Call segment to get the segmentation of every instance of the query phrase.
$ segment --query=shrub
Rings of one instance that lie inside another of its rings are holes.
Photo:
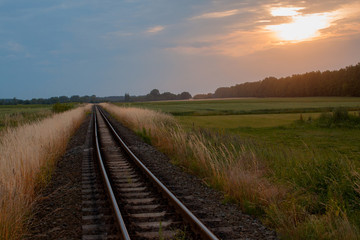
[[[327,128],[336,127],[355,128],[360,127],[360,117],[355,114],[351,115],[347,110],[348,109],[344,108],[340,107],[341,108],[335,108],[332,113],[322,113],[320,116],[317,120],[317,125],[320,127],[325,127]]]
[[[59,113],[67,111],[74,108],[75,106],[75,104],[73,103],[54,103],[52,107],[52,111],[55,113]]]
[[[340,108],[335,108],[333,111],[333,121],[336,125],[336,123],[340,123],[348,121],[350,117],[349,118],[349,114],[346,108],[338,107]]]

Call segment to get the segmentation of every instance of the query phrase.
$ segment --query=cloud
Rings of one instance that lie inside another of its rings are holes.
[[[8,41],[8,42],[1,44],[0,45],[0,52],[2,53],[0,59],[14,60],[23,59],[33,58],[34,56],[30,54],[26,48],[22,45],[14,41]],[[4,52],[1,51],[4,50]]]
[[[159,25],[157,26],[151,27],[146,30],[147,33],[151,33],[154,34],[162,31],[166,28],[163,26]]]
[[[202,42],[190,43],[186,44],[167,49],[167,50],[174,51],[181,54],[212,55],[222,55],[232,57],[238,57],[248,55],[258,51],[264,50],[268,48],[272,43],[269,37],[269,32],[260,29],[256,29],[251,31],[245,31],[239,30],[233,31],[225,35],[221,35],[215,36],[210,39],[205,40],[205,38]]]
[[[238,14],[239,12],[239,10],[238,9],[234,9],[232,10],[217,12],[215,12],[205,13],[201,15],[197,16],[191,18],[191,20],[203,19],[207,19],[222,18]]]
[[[343,32],[341,35],[344,36],[344,31],[345,26],[348,30],[352,28],[353,33],[359,33],[359,29],[357,27],[359,23],[359,19],[354,18],[354,16],[359,16],[360,12],[360,4],[352,3],[354,4],[343,5],[332,11],[323,11],[311,13],[298,12],[298,10],[307,10],[307,8],[297,8],[291,7],[271,8],[271,14],[276,17],[281,16],[291,16],[291,21],[284,23],[269,24],[266,29],[274,31],[279,39],[284,41],[297,42],[315,40],[339,36],[340,32]]]
[[[20,52],[24,50],[24,46],[16,42],[10,41],[7,43],[7,47],[6,47],[9,51],[16,52]]]
[[[222,12],[212,12],[199,15],[190,19],[202,19],[219,18],[228,16],[237,15],[230,21],[219,21],[209,27],[202,22],[196,24],[192,24],[191,31],[184,37],[176,39],[173,46],[165,49],[169,51],[174,51],[181,54],[200,55],[220,55],[232,57],[239,57],[279,47],[298,43],[302,40],[307,41],[316,41],[322,39],[329,39],[349,37],[360,33],[360,3],[351,2],[349,3],[337,4],[331,7],[331,11],[320,11],[320,4],[316,5],[317,12],[300,2],[298,5],[276,4],[263,3],[255,7],[248,6],[234,10]],[[327,9],[325,2],[322,4]]]

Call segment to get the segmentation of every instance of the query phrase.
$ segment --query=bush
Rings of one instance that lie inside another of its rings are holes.
[[[349,114],[348,110],[344,108],[340,107],[341,108],[335,108],[332,113],[322,113],[318,119],[317,120],[317,125],[320,127],[327,127],[325,128],[336,127],[355,128],[360,127],[360,115],[358,116],[355,114]]]
[[[347,110],[347,109],[339,107],[339,108],[334,109],[333,114],[333,122],[336,123],[341,123],[345,121],[348,121],[350,117],[349,118],[349,114]]]
[[[53,104],[52,109],[53,112],[55,113],[59,113],[64,112],[68,110],[72,109],[76,106],[72,103],[55,103],[57,104]]]

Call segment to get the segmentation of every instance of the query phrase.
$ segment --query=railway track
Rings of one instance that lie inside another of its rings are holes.
[[[83,164],[83,187],[82,191],[83,221],[83,239],[192,239],[219,239],[184,206],[141,162],[130,150],[116,132],[99,108],[94,108],[91,127],[88,131],[93,133],[93,138],[88,140],[92,142],[92,148],[86,149]]]

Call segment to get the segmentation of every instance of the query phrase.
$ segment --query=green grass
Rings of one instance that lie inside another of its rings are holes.
[[[218,100],[190,101],[175,101],[132,103],[129,105],[153,109],[174,114],[179,121],[186,129],[199,128],[207,128],[232,134],[271,146],[281,146],[306,152],[308,147],[315,148],[324,151],[329,151],[336,152],[356,161],[360,160],[358,156],[360,152],[360,129],[338,128],[323,128],[310,124],[293,124],[302,117],[305,122],[312,122],[321,115],[321,112],[328,111],[341,106],[351,110],[356,110],[360,108],[360,98],[331,98],[253,98]],[[358,110],[350,114],[358,114]],[[257,113],[262,111],[262,115]]]
[[[182,125],[186,128],[199,127],[203,127],[215,129],[231,129],[243,127],[259,128],[270,127],[275,127],[279,126],[288,125],[292,123],[300,118],[300,113],[291,113],[287,114],[259,114],[237,115],[225,115],[203,116],[177,116],[177,118]],[[306,114],[301,114],[304,119],[312,118],[316,118],[320,116],[320,113],[304,113]]]
[[[51,105],[0,105],[0,130],[6,127],[15,127],[24,123],[35,121],[46,117],[51,115]]]
[[[345,155],[351,159],[355,160],[359,160],[358,155],[360,152],[360,129],[338,128],[321,128],[311,125],[294,124],[295,121],[299,120],[301,115],[304,121],[313,120],[319,117],[324,110],[331,110],[340,106],[346,107],[350,109],[357,109],[360,105],[360,98],[269,98],[259,99],[252,99],[211,100],[201,101],[179,101],[157,102],[133,103],[130,105],[158,110],[174,114],[179,121],[186,129],[199,128],[208,128],[217,131],[222,131],[265,144],[272,146],[276,146],[280,145],[289,148],[305,151],[310,147],[327,151],[327,150],[337,152]],[[260,111],[265,112],[272,112],[276,111],[280,113],[255,114]],[[318,112],[301,112],[305,109],[311,109]],[[242,114],[224,114],[227,112],[231,113],[235,111]],[[205,112],[210,115],[201,116]],[[287,112],[298,112],[296,113],[285,113]],[[218,115],[221,111],[223,115]],[[180,113],[190,113],[188,114],[178,114]]]
[[[21,112],[31,113],[44,110],[50,110],[52,105],[35,104],[33,105],[0,105],[0,115]]]
[[[214,100],[204,100],[198,101],[194,100],[186,101],[172,101],[152,102],[130,103],[125,104],[121,103],[117,105],[122,106],[127,105],[135,107],[142,107],[165,112],[180,116],[217,115],[253,114],[280,113],[293,113],[316,112],[322,112],[337,107],[345,107],[354,110],[360,110],[360,98],[338,98],[334,97],[324,98],[317,97],[315,98],[250,98],[236,99]]]
[[[360,213],[360,129],[358,123],[347,120],[336,124],[335,117],[331,123],[329,115],[323,113],[339,107],[343,107],[349,110],[353,110],[352,115],[359,115],[360,98],[300,98],[282,99],[270,98],[268,99],[249,99],[198,101],[136,103],[131,105],[158,110],[174,114],[182,126],[191,134],[199,135],[208,143],[207,147],[211,153],[216,155],[218,150],[223,153],[228,151],[234,155],[244,152],[250,154],[265,170],[265,176],[274,186],[283,187],[284,195],[280,192],[265,203],[248,193],[241,193],[242,187],[246,188],[246,184],[237,186],[227,185],[219,179],[209,177],[212,173],[205,173],[204,166],[196,163],[196,159],[188,166],[191,171],[211,182],[211,185],[229,193],[232,199],[236,199],[246,212],[258,215],[267,223],[279,231],[281,238],[288,239],[359,239],[360,233],[360,221],[358,217]],[[229,161],[227,157],[223,158],[225,163]],[[318,121],[320,116],[326,120]],[[256,189],[255,185],[251,184],[251,188]],[[180,158],[191,157],[191,154]],[[220,151],[224,146],[227,150]],[[299,121],[301,114],[303,121]]]
[[[294,124],[289,126],[262,128],[251,128],[241,127],[227,130],[227,132],[235,134],[243,138],[245,138],[265,144],[269,146],[281,146],[290,149],[296,149],[302,151],[308,151],[308,147],[325,151],[336,152],[344,155],[360,163],[360,129],[350,129],[334,128],[330,129],[326,128],[320,128],[312,126],[305,126]]]

